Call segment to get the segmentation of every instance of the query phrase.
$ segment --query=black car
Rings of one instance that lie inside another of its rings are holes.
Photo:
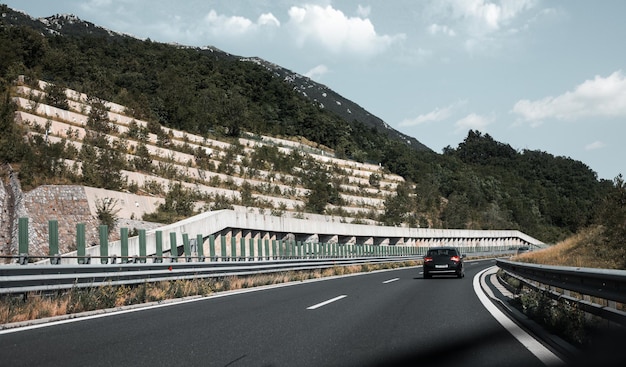
[[[439,247],[435,248],[430,248],[424,257],[423,262],[423,274],[424,278],[431,278],[433,274],[452,275],[456,275],[459,279],[465,276],[464,272],[463,259],[465,255],[461,255],[457,249],[453,247]]]

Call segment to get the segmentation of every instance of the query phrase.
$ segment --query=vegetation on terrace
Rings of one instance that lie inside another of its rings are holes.
[[[274,213],[283,213],[286,209],[351,217],[354,222],[366,217],[376,222],[381,211],[383,199],[392,194],[392,188],[403,182],[402,178],[384,172],[377,166],[312,154],[330,150],[291,141],[247,134],[238,139],[231,138],[219,142],[127,117],[109,110],[124,110],[123,106],[116,105],[69,90],[62,90],[62,96],[51,97],[56,86],[42,82],[36,82],[34,87],[19,85],[17,89],[18,119],[35,139],[45,138],[46,144],[61,148],[47,153],[46,158],[55,161],[56,168],[67,179],[91,186],[161,196],[166,195],[166,199],[159,211],[143,218],[147,220],[168,223],[194,214],[195,201],[211,202],[211,209],[240,205],[248,207],[268,208]],[[140,185],[122,172],[138,171],[152,178]],[[41,176],[22,174],[22,183],[26,188],[35,187],[33,181]],[[231,196],[207,191],[207,187],[223,188],[239,194]],[[270,201],[280,197],[280,204]],[[286,202],[292,203],[288,209]],[[327,207],[327,202],[335,207]]]

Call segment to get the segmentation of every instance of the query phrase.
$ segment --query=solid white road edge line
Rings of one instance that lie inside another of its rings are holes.
[[[308,307],[307,310],[313,310],[318,308],[329,304],[344,298],[348,296],[346,295],[342,295],[332,299],[322,302],[312,306]]]
[[[386,284],[394,282],[399,280],[399,278],[394,278],[383,282],[383,284]]]
[[[550,366],[557,365],[563,365],[564,363],[560,358],[522,329],[510,319],[492,303],[481,286],[481,283],[484,283],[484,276],[487,272],[492,273],[497,271],[497,267],[493,266],[478,273],[473,279],[473,287],[476,294],[483,305],[502,326],[543,363]]]

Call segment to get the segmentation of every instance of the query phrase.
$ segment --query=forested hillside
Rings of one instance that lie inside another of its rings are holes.
[[[300,136],[331,149],[336,157],[380,164],[388,171],[402,176],[410,184],[398,186],[396,195],[388,199],[379,221],[387,225],[429,226],[442,228],[519,229],[545,242],[554,242],[596,222],[605,208],[607,195],[615,192],[621,182],[599,181],[595,173],[581,162],[540,151],[518,151],[477,131],[470,131],[466,139],[455,148],[448,146],[441,155],[426,149],[416,149],[400,139],[393,139],[381,129],[355,120],[347,121],[299,93],[281,77],[262,65],[210,48],[200,49],[141,40],[107,31],[71,17],[51,17],[42,22],[2,6],[0,22],[0,161],[21,169],[20,175],[37,178],[34,184],[53,183],[95,184],[82,177],[63,177],[54,163],[69,153],[61,151],[54,152],[35,139],[26,140],[24,129],[15,123],[11,98],[18,75],[26,75],[26,81],[47,80],[59,88],[70,88],[128,107],[127,114],[159,126],[174,128],[207,137],[223,139],[236,138],[244,132],[276,136]],[[50,89],[47,104],[63,103],[63,98],[55,100],[55,91]],[[320,175],[325,181],[333,180],[329,175]]]

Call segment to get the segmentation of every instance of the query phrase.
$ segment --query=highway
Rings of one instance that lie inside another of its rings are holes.
[[[444,277],[422,280],[421,267],[369,273],[257,290],[215,295],[198,300],[49,324],[43,327],[11,329],[0,332],[0,366],[7,366],[271,366],[520,366],[530,367],[545,365],[496,320],[480,301],[473,287],[473,278],[480,271],[494,265],[494,260],[466,263],[466,277],[462,279]]]

